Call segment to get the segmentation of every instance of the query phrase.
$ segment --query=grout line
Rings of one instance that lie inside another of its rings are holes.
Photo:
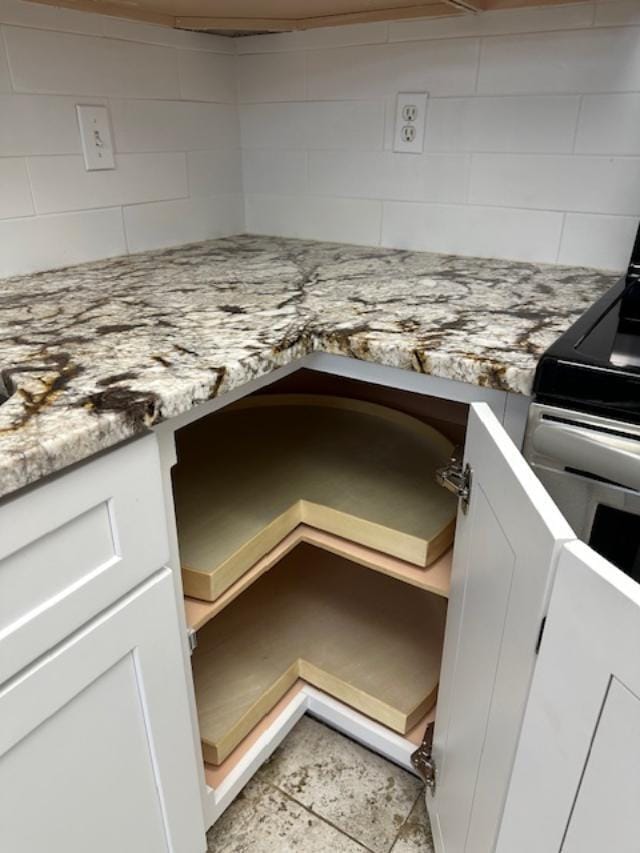
[[[279,792],[289,800],[323,823],[329,826],[335,830],[341,835],[351,840],[364,850],[368,851],[368,853],[376,853],[372,849],[368,847],[360,840],[342,829],[325,817],[317,813],[312,809],[272,782],[266,782],[262,779],[261,781]]]
[[[563,214],[562,219],[559,236],[558,242],[558,246],[557,251],[555,257],[556,258],[555,263],[559,263],[559,260],[561,253],[567,216],[566,210]]]
[[[425,797],[425,788],[421,787],[420,791],[413,802],[409,811],[405,819],[400,826],[387,853],[392,853],[394,847],[400,837],[400,834],[408,822],[415,808],[421,797]]]
[[[124,213],[124,205],[121,205],[120,208],[121,216],[121,220],[123,235],[124,243],[127,255],[131,255],[131,250],[129,242],[125,220]]]

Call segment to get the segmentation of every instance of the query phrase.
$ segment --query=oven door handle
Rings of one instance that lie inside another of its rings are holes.
[[[547,420],[538,422],[532,434],[532,445],[537,452],[552,459],[564,467],[572,468],[610,481],[625,487],[640,491],[640,441],[572,425]]]

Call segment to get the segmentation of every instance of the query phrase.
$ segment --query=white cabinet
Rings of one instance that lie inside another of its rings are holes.
[[[148,435],[94,458],[7,498],[0,505],[0,683],[87,622],[160,568],[167,562],[168,549],[158,450],[154,436]]]
[[[1,848],[8,853],[33,853],[42,849],[56,853],[170,853],[203,853],[204,833],[199,797],[198,770],[194,756],[172,578],[166,568],[0,688],[0,806]]]
[[[637,584],[581,543],[573,543],[562,549],[506,806],[497,853],[555,851],[566,853],[636,853],[640,847],[640,822],[637,811],[640,800],[640,678],[640,591]]]
[[[437,769],[435,795],[427,797],[437,853],[600,853],[605,849],[623,853],[638,853],[640,780],[637,757],[640,746],[640,594],[637,584],[579,541],[487,407],[471,406],[465,457],[473,472],[469,512],[459,514],[434,748]]]
[[[459,509],[434,743],[437,772],[435,795],[429,806],[434,835],[440,851],[482,853],[491,850],[496,838],[535,660],[535,645],[546,605],[551,572],[558,544],[574,538],[571,530],[486,404],[473,404],[470,409],[465,447],[465,462],[471,469],[471,491],[468,512]]]

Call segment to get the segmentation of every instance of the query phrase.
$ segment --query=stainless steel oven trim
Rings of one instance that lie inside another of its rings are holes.
[[[640,426],[564,409],[533,403],[530,407],[524,451],[526,457],[531,464],[560,469],[568,468],[584,472],[640,493]]]

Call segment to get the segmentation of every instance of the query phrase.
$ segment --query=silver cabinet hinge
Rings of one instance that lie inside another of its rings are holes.
[[[424,782],[427,789],[433,794],[435,794],[436,788],[436,767],[432,753],[434,729],[434,724],[432,721],[427,727],[421,745],[411,755],[410,759],[412,765]]]
[[[468,463],[463,467],[462,448],[456,448],[448,464],[444,466],[436,471],[436,482],[454,494],[460,500],[463,513],[467,513],[471,494],[472,482],[472,471]]]
[[[197,635],[196,631],[192,628],[187,628],[187,636],[189,651],[191,655],[192,655],[198,644]]]

